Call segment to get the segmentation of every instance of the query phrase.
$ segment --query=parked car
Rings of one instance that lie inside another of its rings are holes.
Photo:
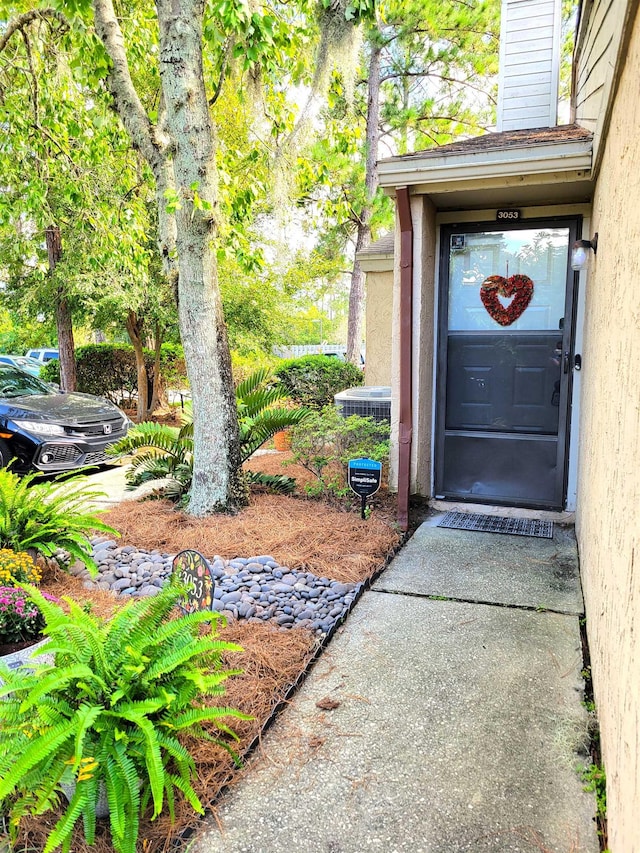
[[[93,395],[78,393],[65,393],[54,390],[50,385],[12,365],[0,364],[0,466],[11,464],[11,470],[21,473],[33,470],[49,473],[71,470],[82,466],[99,464],[109,461],[105,452],[108,445],[126,435],[129,421],[125,414],[109,401]]]
[[[24,370],[33,376],[39,377],[43,362],[37,360],[27,356],[0,354],[0,363],[10,364],[23,370]]]
[[[59,358],[59,350],[52,348],[43,348],[41,349],[31,349],[26,353],[26,357],[32,358],[42,363],[44,363],[50,360]]]

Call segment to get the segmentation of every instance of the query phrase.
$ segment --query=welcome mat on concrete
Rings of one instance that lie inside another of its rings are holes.
[[[529,519],[495,516],[476,513],[467,513],[455,511],[448,511],[438,524],[439,527],[485,532],[553,539],[553,522]]]

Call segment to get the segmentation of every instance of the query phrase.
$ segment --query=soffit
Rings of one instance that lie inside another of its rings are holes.
[[[497,133],[409,155],[385,159],[378,162],[379,184],[391,195],[398,186],[410,186],[413,194],[420,193],[429,194],[438,209],[452,209],[498,205],[538,204],[564,202],[582,202],[591,200],[593,188],[591,171],[592,151],[592,135],[575,124],[562,127]]]

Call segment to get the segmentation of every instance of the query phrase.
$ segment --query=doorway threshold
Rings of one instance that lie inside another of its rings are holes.
[[[486,515],[493,515],[511,518],[520,518],[554,522],[560,524],[571,525],[575,524],[575,511],[562,511],[540,510],[520,507],[502,506],[474,503],[470,503],[451,500],[443,500],[431,499],[428,506],[434,510],[443,512],[454,511],[466,513],[478,513]]]

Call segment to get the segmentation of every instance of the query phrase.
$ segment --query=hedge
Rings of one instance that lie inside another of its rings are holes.
[[[75,350],[77,377],[77,391],[102,396],[118,404],[135,399],[137,395],[137,375],[134,348],[129,344],[93,344],[79,347]],[[161,369],[165,383],[174,386],[183,386],[186,382],[186,373],[181,345],[163,344],[161,350]],[[46,363],[41,370],[41,377],[47,381],[60,383],[59,361],[55,359]],[[145,358],[151,383],[153,380],[154,352],[145,349]]]
[[[289,396],[298,403],[315,409],[319,409],[334,403],[334,395],[348,388],[363,384],[364,378],[363,372],[356,366],[332,356],[318,355],[309,355],[294,359],[288,359],[275,369],[274,374],[286,388]]]

